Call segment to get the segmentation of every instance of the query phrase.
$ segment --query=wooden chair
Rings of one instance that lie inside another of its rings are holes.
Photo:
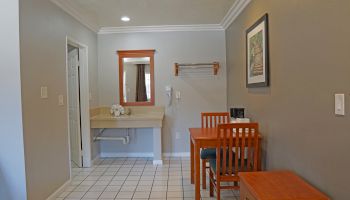
[[[210,167],[210,197],[214,196],[214,188],[216,189],[217,195],[217,199],[220,200],[220,189],[239,189],[239,180],[238,172],[258,171],[258,163],[259,131],[257,123],[234,123],[230,124],[219,124],[217,128],[218,129],[216,153],[217,152],[216,159],[209,159]],[[221,185],[221,182],[231,182],[232,184]],[[222,155],[218,153],[223,148]]]
[[[201,113],[201,127],[204,128],[213,128],[217,127],[218,124],[222,124],[229,123],[230,119],[230,116],[228,112],[205,112]],[[202,165],[202,188],[206,190],[206,168],[207,170],[206,164],[209,158],[210,159],[215,159],[216,157],[216,149],[214,148],[208,148],[206,149],[202,149],[201,153]]]

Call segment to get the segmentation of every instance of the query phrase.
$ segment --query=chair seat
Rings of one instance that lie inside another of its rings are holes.
[[[215,159],[216,157],[216,148],[205,148],[207,149],[203,149],[200,154],[201,159]]]
[[[209,160],[210,166],[213,170],[215,173],[216,171],[217,166],[216,163],[216,159],[211,159]],[[233,154],[232,163],[232,173],[234,173],[235,169],[234,170],[235,166],[234,168],[235,165],[234,156]],[[241,161],[239,158],[238,162],[239,172],[241,169]],[[248,160],[246,159],[244,159],[244,166],[247,166]],[[220,174],[222,174],[222,159],[221,161],[220,168],[221,168],[220,170]],[[229,163],[230,162],[226,162],[226,168],[228,168],[229,164]],[[228,161],[228,159],[226,160]]]
[[[216,159],[216,148],[207,148],[202,150],[200,155],[201,159]],[[227,149],[227,155],[226,153],[227,157],[229,154]],[[221,154],[222,156],[223,152],[221,149]],[[234,151],[232,155],[234,156]]]

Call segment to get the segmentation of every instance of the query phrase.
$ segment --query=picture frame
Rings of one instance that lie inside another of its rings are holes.
[[[269,48],[268,25],[268,14],[266,13],[250,27],[246,31],[246,87],[248,88],[261,87],[265,87],[269,86],[270,79],[269,74]]]

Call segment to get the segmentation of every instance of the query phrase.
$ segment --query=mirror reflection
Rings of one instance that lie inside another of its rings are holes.
[[[150,57],[131,57],[129,58],[123,58],[123,98],[124,102],[151,102],[151,85],[150,62]]]

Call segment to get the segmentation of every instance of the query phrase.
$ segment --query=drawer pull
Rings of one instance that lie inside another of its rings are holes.
[[[249,200],[248,196],[247,198],[246,196],[245,200]]]

